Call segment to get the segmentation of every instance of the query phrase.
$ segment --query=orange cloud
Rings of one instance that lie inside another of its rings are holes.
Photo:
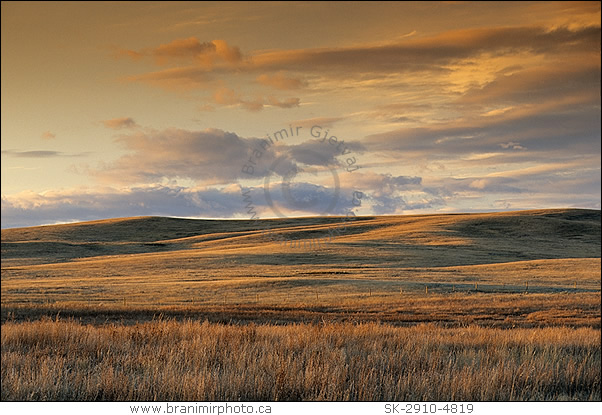
[[[124,80],[130,82],[141,82],[165,89],[178,91],[202,88],[207,87],[212,79],[212,77],[205,69],[193,66],[181,67],[171,68],[164,70],[126,77]]]
[[[164,65],[185,62],[192,63],[201,67],[209,69],[213,68],[217,64],[223,64],[227,66],[235,66],[241,62],[243,57],[238,47],[231,46],[224,40],[214,40],[210,42],[202,42],[194,37],[182,39],[176,39],[166,44],[162,44],[155,48],[145,49],[140,51],[128,50],[118,50],[117,55],[131,58],[138,61],[144,57],[153,57],[158,65]]]
[[[43,139],[48,140],[56,138],[56,134],[53,133],[49,131],[45,131],[41,136]]]
[[[212,42],[215,46],[215,55],[227,62],[232,63],[239,63],[242,59],[242,55],[238,47],[233,47],[229,46],[225,40],[213,40]]]
[[[195,38],[179,39],[150,50],[123,52],[136,58],[140,55],[154,57],[160,62],[178,64],[183,58],[188,66],[178,66],[160,71],[132,76],[126,80],[147,82],[170,88],[176,85],[197,88],[207,81],[210,75],[239,74],[261,72],[256,78],[257,83],[280,89],[297,89],[305,85],[298,77],[284,75],[285,71],[296,73],[315,74],[325,79],[357,78],[361,76],[363,80],[404,73],[432,73],[444,74],[449,72],[452,65],[489,56],[515,55],[519,53],[529,53],[533,55],[559,56],[585,54],[590,55],[595,51],[593,58],[599,58],[600,25],[570,29],[562,27],[551,30],[544,27],[500,27],[457,30],[421,38],[405,38],[390,44],[365,45],[341,48],[327,48],[267,51],[243,56],[238,47],[228,45],[226,41],[216,40],[204,43]]]
[[[214,92],[213,97],[214,102],[221,105],[232,106],[240,106],[250,111],[260,111],[267,105],[282,108],[290,108],[299,106],[300,102],[300,98],[289,98],[282,100],[272,96],[268,96],[267,98],[259,97],[252,99],[243,99],[240,94],[230,88],[222,87]]]
[[[193,37],[185,39],[177,39],[167,44],[163,44],[150,51],[150,54],[158,58],[158,62],[162,64],[167,63],[169,59],[173,58],[190,57],[196,57],[206,53],[215,52],[216,47],[212,42],[206,42],[202,43],[197,39]]]
[[[241,102],[240,95],[233,90],[226,87],[224,87],[217,90],[213,95],[214,100],[217,104],[226,105],[233,105],[237,104]]]
[[[349,71],[351,67],[356,72],[383,73],[406,71],[417,71],[434,70],[457,61],[480,56],[485,53],[494,54],[511,54],[520,51],[529,51],[533,53],[584,52],[590,52],[599,48],[600,26],[592,26],[573,30],[562,28],[551,30],[541,27],[510,27],[469,29],[452,31],[429,37],[405,39],[393,44],[340,48],[330,48],[272,51],[258,54],[251,57],[252,68],[257,69],[322,71],[327,70]]]
[[[136,122],[132,118],[128,117],[122,117],[120,118],[116,118],[102,121],[104,125],[108,128],[115,129],[115,130],[122,129],[134,128],[138,126]]]
[[[278,89],[285,90],[298,89],[304,86],[304,82],[299,79],[294,78],[286,77],[283,72],[279,72],[273,75],[267,74],[260,75],[256,78],[257,82],[263,85],[270,86]]]

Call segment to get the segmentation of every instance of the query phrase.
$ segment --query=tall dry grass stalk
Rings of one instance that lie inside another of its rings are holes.
[[[396,327],[374,323],[357,324],[345,323],[237,326],[191,321],[155,321],[134,325],[83,325],[77,322],[45,320],[21,323],[9,322],[2,325],[2,385],[1,396],[3,400],[124,400],[214,401],[323,400],[407,400],[601,400],[601,353],[600,330],[591,328],[565,328],[559,327],[507,330],[477,327],[447,329],[431,325]]]

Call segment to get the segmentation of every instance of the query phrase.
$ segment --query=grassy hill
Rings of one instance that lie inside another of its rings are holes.
[[[2,230],[2,398],[6,400],[142,400],[146,401],[325,400],[419,401],[424,400],[600,400],[600,328],[601,324],[600,211],[566,209],[476,214],[364,217],[342,225],[341,218],[308,218],[264,221],[192,220],[153,217],[129,218],[42,227]],[[328,244],[322,242],[330,235],[336,235]]]
[[[362,319],[371,308],[378,311],[376,319],[408,322],[441,320],[451,322],[458,320],[425,310],[423,305],[445,304],[470,294],[472,305],[482,302],[490,307],[499,301],[498,309],[517,299],[508,295],[538,294],[556,295],[555,301],[586,304],[600,293],[600,211],[564,209],[494,213],[366,217],[343,223],[341,218],[302,218],[259,221],[240,220],[199,220],[153,217],[124,218],[81,223],[2,230],[2,294],[3,318],[11,307],[91,308],[96,316],[98,310],[157,309],[161,307],[202,307],[205,314],[219,319],[255,317],[302,321],[326,314],[344,320],[354,313]],[[390,315],[390,310],[420,302],[423,311],[415,318]],[[590,325],[600,307],[594,307],[593,312],[580,316]],[[559,318],[559,324],[574,321],[577,312]],[[269,236],[262,231],[266,226],[272,229]],[[484,313],[484,321],[491,319],[492,313]],[[320,244],[302,244],[320,239]],[[567,295],[581,293],[581,298]]]
[[[311,258],[316,252],[331,254],[338,250],[354,249],[353,257],[371,257],[365,251],[378,253],[379,260],[391,260],[408,252],[415,254],[412,263],[417,266],[429,264],[435,259],[438,265],[464,265],[538,259],[600,257],[600,212],[587,210],[536,210],[498,213],[370,217],[363,217],[343,223],[341,218],[307,218],[264,220],[261,224],[248,220],[200,220],[157,217],[137,217],[48,226],[2,230],[2,262],[6,265],[61,262],[99,256],[182,251],[187,250],[227,250],[231,253],[248,254],[269,249],[271,262],[278,263],[293,259]],[[328,228],[339,228],[331,234],[334,238],[328,249],[277,243],[279,237],[287,241],[303,242],[319,238],[324,240],[329,236]],[[272,229],[271,240],[261,231],[266,223]]]

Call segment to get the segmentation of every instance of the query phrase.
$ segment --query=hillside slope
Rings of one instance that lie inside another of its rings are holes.
[[[238,252],[241,262],[258,263],[251,258],[258,251],[264,262],[277,264],[282,262],[312,260],[317,253],[336,255],[339,261],[361,259],[369,263],[375,254],[380,262],[409,261],[417,266],[428,265],[448,266],[506,262],[521,260],[600,257],[600,211],[580,210],[536,210],[500,213],[365,217],[343,223],[341,218],[307,218],[266,220],[262,223],[246,220],[202,220],[155,217],[137,217],[48,226],[2,230],[2,263],[6,265],[61,262],[93,257],[189,250],[213,250],[228,249],[229,253]],[[267,222],[273,231],[268,238],[261,229]],[[325,243],[330,235],[331,243]]]
[[[2,306],[83,305],[94,308],[123,306],[150,307],[168,306],[223,307],[222,313],[252,305],[288,308],[285,313],[261,309],[261,313],[277,318],[287,313],[295,318],[328,307],[328,312],[347,316],[366,313],[376,304],[380,314],[399,320],[390,310],[413,301],[427,301],[424,296],[440,295],[445,314],[431,309],[419,319],[434,319],[449,314],[449,300],[455,298],[456,315],[466,320],[468,308],[479,315],[483,309],[476,306],[480,301],[496,315],[540,316],[553,305],[565,311],[557,311],[553,320],[562,325],[579,319],[599,327],[600,259],[600,211],[566,209],[493,213],[371,217],[358,218],[342,227],[341,218],[305,218],[267,221],[197,220],[152,217],[130,218],[40,227],[2,230]],[[523,302],[525,313],[513,312],[512,307],[527,290],[529,294],[557,296],[540,303]],[[269,238],[260,228],[268,226],[272,229]],[[435,306],[434,297],[429,297],[428,306]],[[329,234],[335,235],[329,243],[325,243]],[[582,296],[559,297],[568,293]],[[405,319],[419,318],[410,313]]]

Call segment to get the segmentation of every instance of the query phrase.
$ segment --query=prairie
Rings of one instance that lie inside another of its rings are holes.
[[[84,325],[73,321],[40,320],[33,322],[3,324],[2,331],[2,400],[101,400],[202,401],[359,400],[370,401],[479,400],[600,400],[600,330],[585,328],[492,329],[474,326],[465,328],[446,329],[431,325],[396,327],[375,323],[341,323],[237,326],[195,321],[158,320],[134,325]]]
[[[151,217],[111,219],[91,222],[2,230],[2,398],[10,400],[390,400],[600,400],[600,329],[601,323],[600,210],[557,209],[497,213],[362,217],[341,225],[341,218],[305,218],[256,221],[234,220],[199,220]]]

